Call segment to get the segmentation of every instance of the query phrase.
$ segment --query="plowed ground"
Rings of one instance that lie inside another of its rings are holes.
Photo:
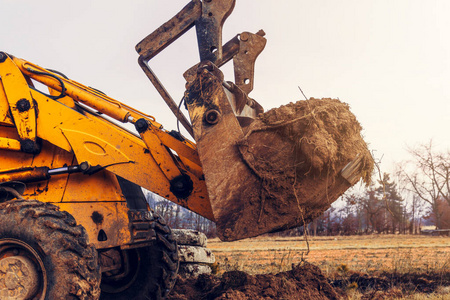
[[[414,295],[437,295],[435,299],[450,299],[450,237],[440,237],[384,235],[378,236],[334,237],[310,238],[309,245],[310,251],[307,255],[307,246],[303,238],[262,237],[229,243],[224,243],[217,240],[211,240],[208,246],[215,253],[217,262],[215,275],[202,276],[197,279],[180,279],[170,299],[347,299],[413,299]]]

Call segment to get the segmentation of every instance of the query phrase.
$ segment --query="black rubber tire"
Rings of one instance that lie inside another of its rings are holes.
[[[41,202],[34,200],[12,200],[0,204],[0,260],[5,259],[9,255],[8,251],[14,251],[37,262],[36,267],[40,282],[38,291],[34,299],[81,299],[85,300],[98,299],[100,295],[100,281],[101,275],[98,261],[97,252],[94,247],[88,244],[88,236],[85,229],[81,225],[77,225],[75,219],[68,213],[51,204]]]
[[[154,214],[155,220],[155,228],[157,239],[152,246],[127,250],[128,256],[133,263],[130,267],[134,270],[128,278],[133,280],[132,284],[125,281],[113,281],[104,276],[102,278],[102,293],[100,299],[105,300],[152,299],[158,300],[166,297],[174,285],[176,280],[179,266],[178,257],[177,245],[171,233],[171,229],[167,226],[162,218]],[[128,285],[127,289],[120,291],[120,285]],[[117,292],[105,291],[115,287],[118,291]]]

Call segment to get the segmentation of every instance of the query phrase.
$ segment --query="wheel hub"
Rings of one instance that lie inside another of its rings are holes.
[[[38,273],[34,264],[30,259],[22,256],[10,256],[0,260],[0,293],[1,299],[10,299],[12,300],[27,299],[31,297],[36,293],[39,286],[39,278]]]
[[[0,240],[0,299],[11,300],[37,299],[42,300],[46,294],[47,277],[42,260],[39,255],[30,245],[23,241],[16,239],[6,238]]]

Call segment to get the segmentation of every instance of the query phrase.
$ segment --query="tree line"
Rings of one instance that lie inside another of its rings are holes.
[[[292,229],[277,234],[293,236],[302,235],[307,231],[310,235],[333,235],[376,234],[420,234],[420,228],[425,225],[433,225],[438,229],[450,229],[450,151],[443,152],[435,150],[431,141],[409,150],[410,159],[397,164],[396,170],[391,174],[381,172],[379,168],[373,175],[372,184],[356,189],[351,189],[318,218],[306,226]],[[172,228],[186,228],[202,231],[209,237],[215,237],[215,227],[214,223],[204,218],[154,194],[146,191],[146,198],[152,208],[165,219]]]

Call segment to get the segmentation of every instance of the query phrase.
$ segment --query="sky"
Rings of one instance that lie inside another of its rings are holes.
[[[268,42],[265,49],[256,62],[254,91],[249,95],[258,101],[266,110],[303,99],[298,87],[302,89],[308,98],[337,98],[349,105],[364,129],[362,133],[376,158],[382,158],[381,169],[391,172],[395,163],[409,158],[407,149],[432,140],[438,150],[450,149],[449,125],[450,121],[450,9],[449,0],[309,0],[236,0],[234,11],[224,24],[223,35],[224,43],[242,31],[256,32],[264,28]],[[187,0],[152,0],[110,1],[0,0],[1,7],[0,14],[0,50],[30,61],[43,67],[58,70],[72,79],[100,90],[112,97],[153,116],[169,130],[176,129],[176,120],[137,64],[138,56],[134,49],[136,44],[187,5]],[[191,30],[149,63],[176,101],[180,100],[184,91],[183,72],[199,61],[195,32]],[[230,64],[225,69],[226,80],[233,80]]]

